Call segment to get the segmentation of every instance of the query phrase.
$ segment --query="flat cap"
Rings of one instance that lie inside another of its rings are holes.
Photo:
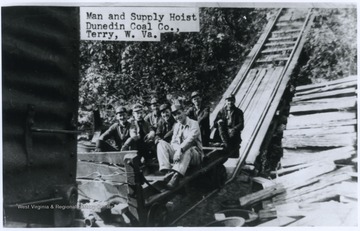
[[[126,108],[123,106],[118,106],[118,108],[117,106],[115,110],[116,114],[119,113],[123,113],[127,112]]]
[[[235,101],[235,97],[234,94],[230,94],[226,96],[225,99],[226,100],[228,100]]]
[[[171,106],[171,112],[177,112],[175,111],[182,110],[183,109],[181,105],[179,104],[174,104],[172,105]]]
[[[161,110],[159,111],[163,111],[167,109],[171,109],[170,108],[169,104],[162,104],[159,109]]]
[[[142,105],[138,103],[134,104],[132,107],[132,111],[135,112],[139,111],[143,109]]]
[[[191,98],[191,99],[197,96],[200,96],[200,93],[198,91],[194,91],[193,93],[192,91]]]

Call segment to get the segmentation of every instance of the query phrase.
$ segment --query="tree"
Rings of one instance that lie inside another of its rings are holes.
[[[155,96],[164,101],[174,98],[180,97],[185,103],[189,101],[190,92],[196,90],[201,91],[208,102],[217,102],[240,68],[242,62],[257,40],[266,22],[267,9],[233,8],[200,8],[200,33],[166,33],[162,34],[161,42],[121,42],[99,41],[81,41],[81,69],[79,123],[88,127],[91,123],[91,111],[100,109],[103,113],[116,104],[129,105],[137,101],[148,102],[150,97]],[[111,116],[103,115],[105,119],[112,120]]]

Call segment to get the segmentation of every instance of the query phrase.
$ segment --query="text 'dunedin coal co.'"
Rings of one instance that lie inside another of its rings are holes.
[[[176,7],[170,8],[138,7],[80,7],[80,32],[81,40],[121,41],[160,41],[162,33],[166,33],[199,32],[200,25],[199,20],[199,8],[184,8]]]

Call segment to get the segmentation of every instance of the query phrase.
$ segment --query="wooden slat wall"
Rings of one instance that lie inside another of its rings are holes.
[[[309,106],[307,110],[299,111],[290,109],[291,114],[288,119],[286,129],[283,134],[283,143],[284,152],[281,162],[281,168],[271,173],[277,177],[269,181],[270,188],[263,185],[264,189],[239,199],[242,204],[248,205],[267,199],[259,213],[261,224],[258,226],[357,226],[357,150],[356,145],[357,141],[356,88],[356,76],[342,79],[325,83],[298,87],[292,108],[299,106]],[[273,194],[273,188],[283,188],[283,192]],[[318,110],[312,110],[312,106],[318,107]],[[339,105],[333,107],[334,102]],[[296,220],[287,219],[291,217]]]

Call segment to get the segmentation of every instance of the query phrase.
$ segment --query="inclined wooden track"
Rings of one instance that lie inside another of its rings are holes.
[[[224,96],[233,93],[236,98],[236,105],[244,111],[245,126],[242,135],[242,142],[240,150],[240,157],[237,159],[231,159],[225,163],[227,170],[231,175],[229,181],[233,179],[242,164],[247,163],[253,164],[258,155],[263,141],[290,78],[290,76],[297,62],[307,34],[312,23],[313,17],[309,9],[299,8],[301,9],[280,9],[276,15],[269,22],[263,33],[243,64],[239,72],[210,116],[210,124],[212,124],[217,114],[223,106],[225,101]]]

